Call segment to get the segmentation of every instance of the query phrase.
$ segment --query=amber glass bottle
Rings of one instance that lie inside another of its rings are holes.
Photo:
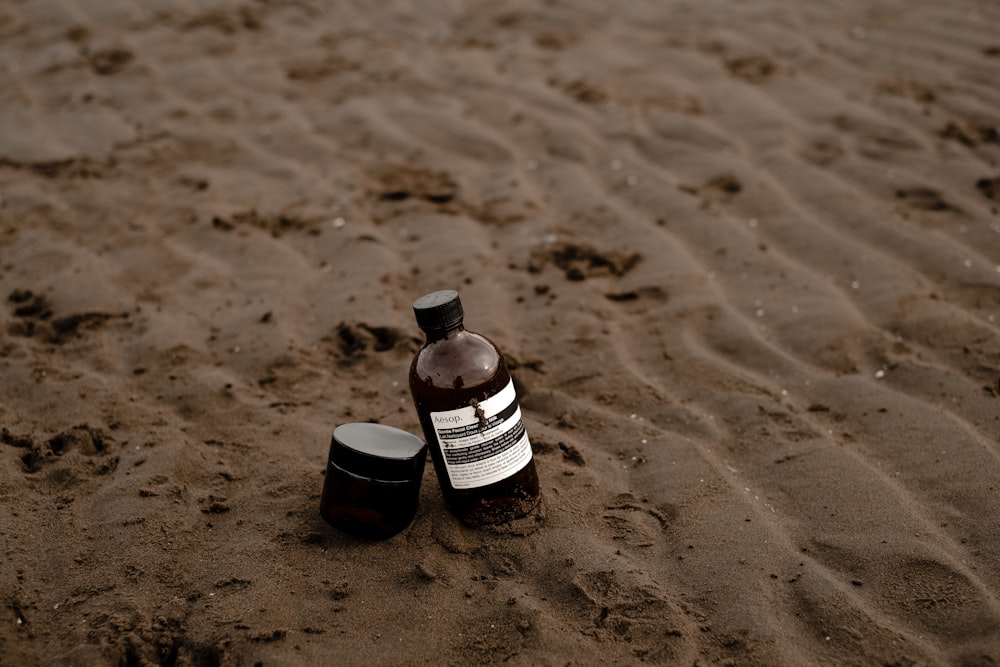
[[[526,515],[537,505],[539,498],[538,480],[529,440],[524,429],[514,387],[502,355],[495,345],[483,336],[466,330],[463,324],[463,308],[457,292],[446,290],[427,294],[416,301],[413,306],[418,325],[426,333],[426,342],[413,361],[409,375],[410,389],[446,503],[451,511],[465,524],[473,527],[501,523]]]

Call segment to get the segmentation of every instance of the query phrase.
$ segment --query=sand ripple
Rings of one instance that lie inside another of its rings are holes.
[[[628,3],[612,10],[600,3],[407,3],[71,2],[31,0],[0,8],[0,495],[3,504],[0,643],[10,664],[231,664],[269,662],[596,664],[992,664],[1000,652],[1000,546],[996,543],[1000,471],[1000,12],[988,3]],[[495,533],[464,530],[445,511],[432,476],[425,480],[420,515],[404,534],[384,543],[358,543],[327,528],[316,513],[327,437],[336,422],[374,420],[419,431],[406,389],[406,369],[420,341],[408,307],[413,297],[444,286],[461,289],[470,327],[490,335],[509,356],[544,487],[544,514]]]

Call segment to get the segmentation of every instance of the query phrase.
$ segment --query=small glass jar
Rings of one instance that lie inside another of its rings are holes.
[[[321,502],[320,513],[329,524],[345,532],[372,539],[384,539],[396,534],[408,526],[417,511],[420,485],[426,459],[426,445],[418,437],[397,428],[373,423],[349,423],[338,426],[333,432]]]

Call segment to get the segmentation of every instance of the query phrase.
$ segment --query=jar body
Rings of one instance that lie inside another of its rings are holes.
[[[445,501],[451,512],[465,524],[473,527],[501,523],[526,515],[537,505],[539,498],[538,478],[527,437],[524,431],[511,379],[500,351],[486,338],[459,328],[434,337],[416,355],[410,370],[410,389]]]
[[[370,539],[385,539],[400,532],[409,525],[416,513],[418,505],[420,480],[386,481],[360,476],[342,468],[329,460],[323,489],[320,512],[322,516],[329,524],[342,531]]]

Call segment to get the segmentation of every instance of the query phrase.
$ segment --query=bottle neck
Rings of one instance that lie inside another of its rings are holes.
[[[460,321],[456,324],[444,329],[424,330],[426,337],[426,343],[431,343],[446,339],[455,334],[465,330],[463,322]]]

